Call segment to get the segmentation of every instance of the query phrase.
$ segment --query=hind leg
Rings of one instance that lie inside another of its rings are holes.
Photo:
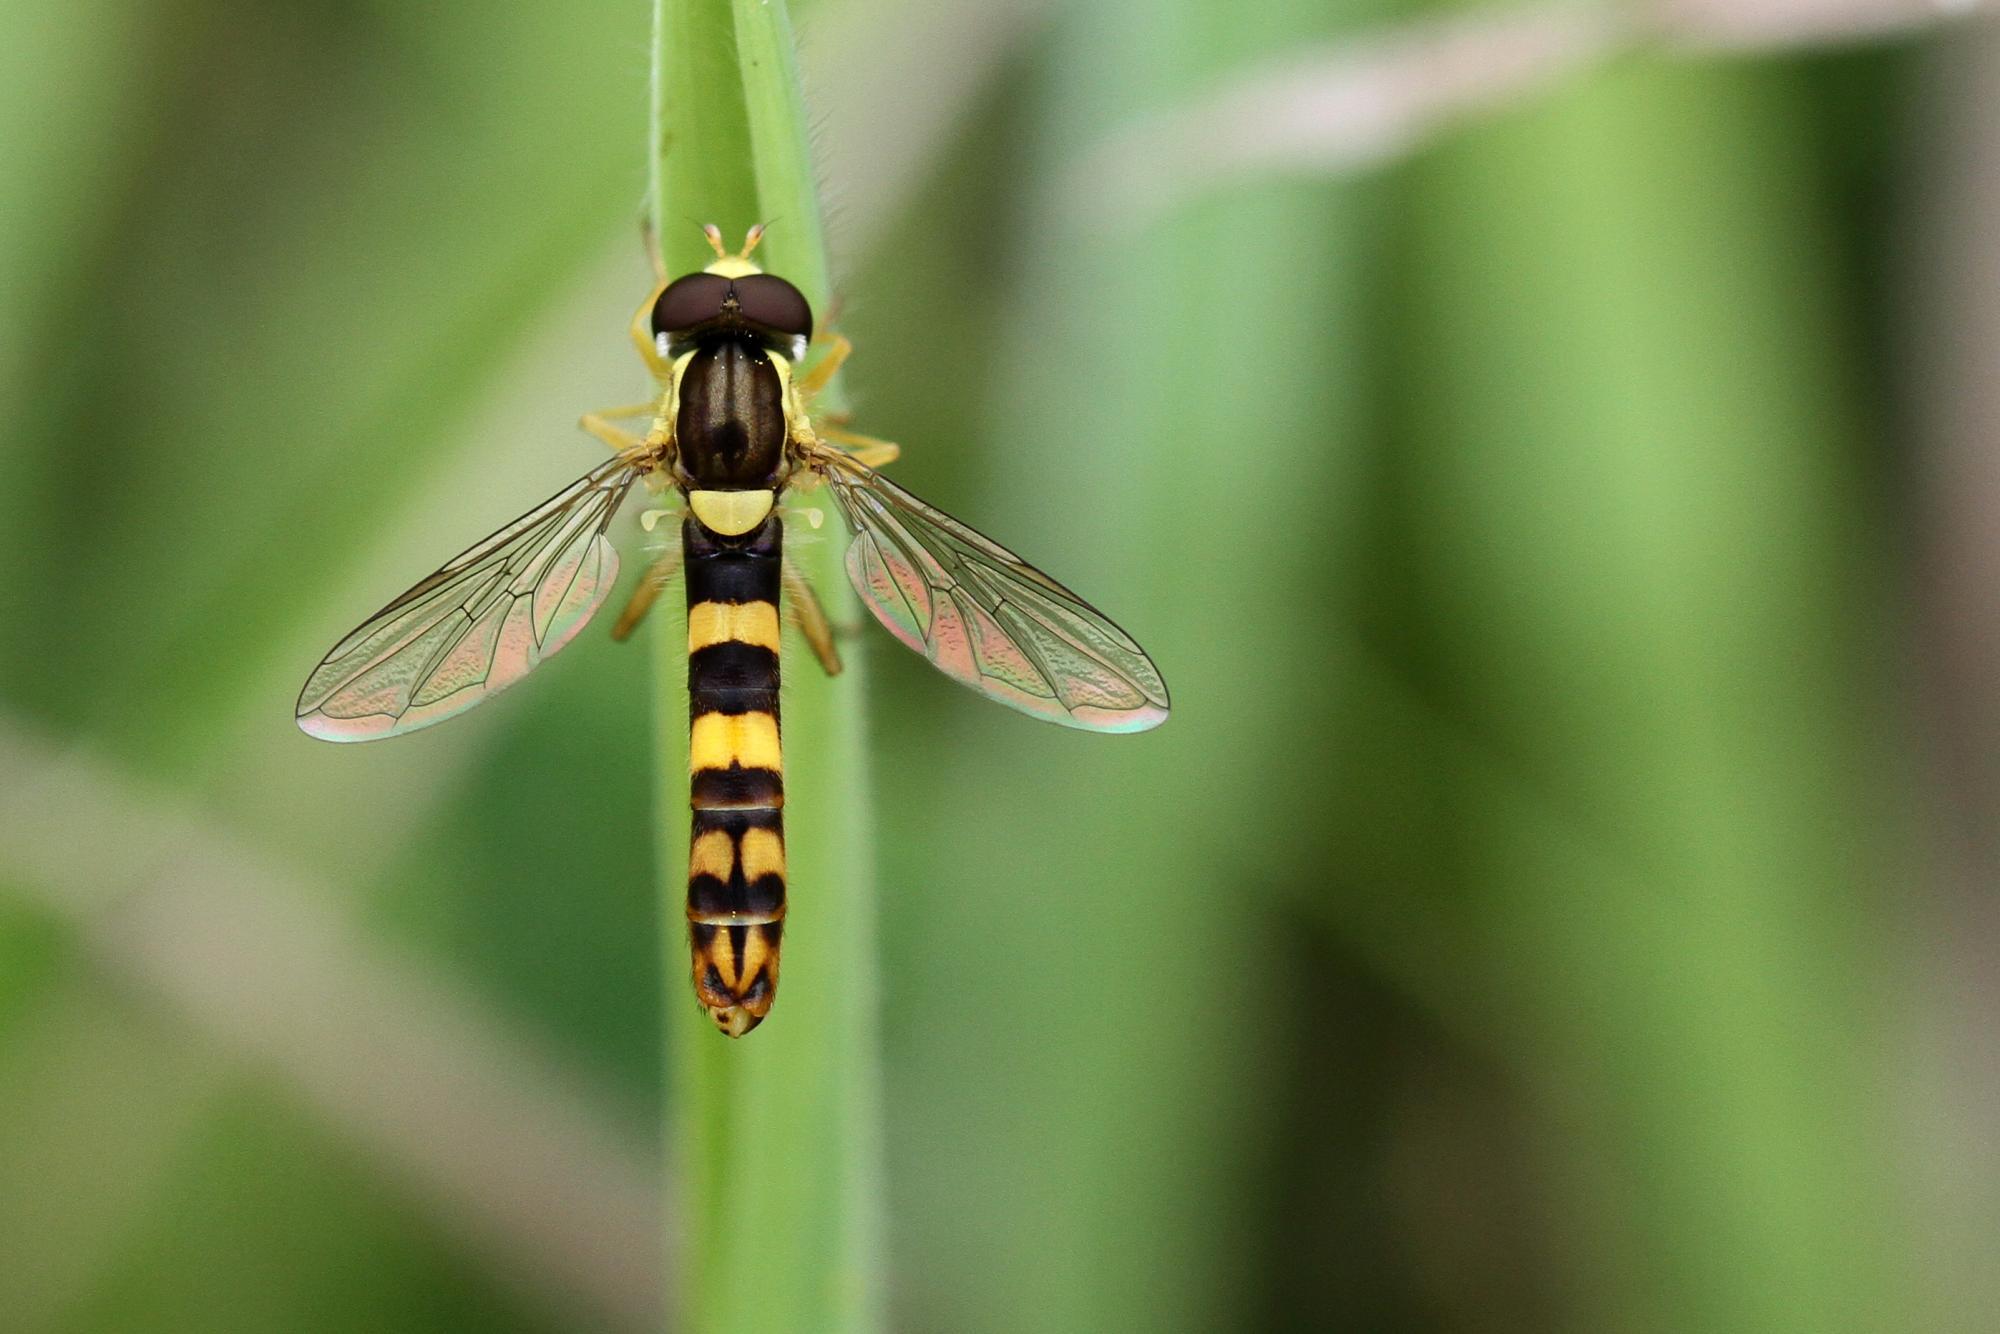
[[[833,627],[810,582],[790,559],[786,557],[781,568],[782,585],[799,628],[827,675],[839,675],[844,668],[834,641]]]
[[[625,641],[643,620],[662,590],[674,581],[680,571],[683,553],[677,540],[647,570],[612,629],[613,640]]]

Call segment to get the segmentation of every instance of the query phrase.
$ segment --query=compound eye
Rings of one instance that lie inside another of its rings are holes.
[[[758,274],[737,278],[735,287],[741,315],[747,322],[780,334],[810,340],[813,326],[812,312],[802,293],[786,280],[769,274]]]
[[[656,301],[651,316],[651,328],[655,335],[668,335],[691,329],[714,320],[721,314],[732,283],[728,278],[708,273],[684,275],[667,286]]]

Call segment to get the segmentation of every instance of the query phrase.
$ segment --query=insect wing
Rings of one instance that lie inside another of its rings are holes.
[[[886,629],[950,677],[1024,713],[1071,727],[1102,732],[1139,732],[1161,724],[1169,712],[1169,696],[1158,670],[1140,647],[1114,623],[1058,582],[980,534],[851,459],[826,455],[818,465],[855,536],[846,556],[847,573],[863,600]]]
[[[600,605],[615,581],[619,559],[604,532],[636,473],[616,459],[593,471],[511,524],[462,553],[365,622],[334,647],[308,679],[297,704],[297,722],[310,735],[332,741],[363,741],[405,733],[453,717],[512,684],[569,642]]]

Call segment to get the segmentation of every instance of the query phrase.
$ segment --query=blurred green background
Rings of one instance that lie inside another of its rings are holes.
[[[861,428],[904,443],[897,478],[1072,582],[1148,645],[1175,689],[1172,722],[1138,739],[1062,733],[978,701],[868,629],[872,788],[851,794],[879,844],[888,1311],[899,1330],[1989,1330],[2000,1303],[1994,864],[2000,833],[2000,262],[2000,28],[1888,1],[1660,4],[1642,30],[1585,5],[821,0],[797,5]],[[633,227],[644,185],[648,9],[637,1],[432,7],[350,0],[0,1],[0,1331],[624,1330],[654,1327],[663,1247],[705,1225],[659,1203],[662,1005],[684,999],[656,944],[646,653],[591,632],[530,685],[451,727],[384,747],[334,748],[298,735],[287,713],[306,670],[363,612],[599,458],[574,417],[646,388],[623,327],[649,281]]]

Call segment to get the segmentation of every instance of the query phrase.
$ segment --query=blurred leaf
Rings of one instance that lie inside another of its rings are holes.
[[[81,1334],[102,1330],[161,1331],[204,1329],[339,1334],[350,1331],[532,1331],[561,1329],[562,1323],[514,1309],[510,1293],[496,1291],[480,1267],[414,1222],[407,1202],[371,1175],[372,1169],[265,1099],[253,1096],[238,1099],[187,1143],[159,1191],[173,1205],[128,1241],[118,1261],[56,1327]]]
[[[1880,630],[1836,320],[1810,165],[1785,83],[1755,70],[1636,63],[1459,138],[1413,172],[1401,340],[1408,431],[1392,462],[1402,632],[1384,648],[1479,767],[1437,774],[1446,802],[1431,835],[1456,847],[1465,926],[1517,1028],[1515,1061],[1565,1152],[1562,1183],[1597,1328],[1889,1329],[1898,1325],[1900,1269],[1876,1095],[1882,1049],[1869,1013],[1885,963],[1874,943],[1894,831],[1872,788],[1885,738],[1870,716],[1880,684],[1866,644]]]
[[[629,127],[641,82],[604,78],[605,53],[630,36],[629,17],[586,23],[535,4],[482,6],[475,22],[418,24],[341,4],[270,8],[216,0],[162,24],[130,90],[129,166],[90,203],[102,246],[72,270],[61,298],[30,310],[20,341],[39,378],[31,412],[10,414],[0,455],[23,459],[26,524],[12,532],[21,564],[0,573],[24,602],[15,619],[63,631],[8,638],[0,686],[39,715],[162,766],[194,766],[227,731],[214,725],[267,672],[338,572],[440,463],[433,441],[481,395],[501,353],[632,208],[641,184]]]
[[[411,507],[442,457],[443,427],[475,417],[511,347],[635,213],[645,172],[634,142],[644,83],[643,44],[629,12],[506,2],[420,18],[401,5],[201,3],[9,11],[0,21],[0,125],[12,126],[0,155],[0,272],[14,275],[0,373],[14,407],[0,431],[0,575],[11,633],[0,636],[0,694],[11,711],[36,715],[68,741],[128,758],[199,805],[232,782],[251,783],[282,831],[338,829],[330,883],[351,889],[355,864],[390,854],[379,817],[396,788],[347,785],[326,805],[301,796],[333,756],[292,733],[285,711],[340,585],[340,571],[365,565],[386,520]],[[10,1270],[56,1277],[46,1291],[90,1296],[97,1327],[297,1328],[309,1317],[272,1314],[326,1284],[343,1291],[326,1316],[344,1327],[517,1327],[479,1264],[426,1241],[438,1223],[363,1173],[336,1174],[289,1202],[355,1243],[290,1246],[279,1227],[246,1227],[194,1258],[123,1258],[117,1275],[101,1272],[122,1238],[183,1224],[193,1184],[239,1129],[279,1144],[310,1137],[295,1119],[217,1085],[197,1034],[149,1015],[157,1064],[119,1059],[130,1043],[77,1044],[77,1060],[7,1102],[32,1120],[3,1128],[46,1199],[29,1207],[53,1227],[7,1230]],[[104,988],[96,958],[30,937],[2,980],[1,1061],[68,988]],[[451,869],[394,884],[397,895],[471,905],[492,887]],[[218,1299],[234,1269],[258,1266],[299,1291],[235,1305]],[[263,766],[232,725],[248,712],[301,749]],[[651,1052],[654,987],[648,958],[624,1005]],[[185,1152],[185,1179],[156,1194],[150,1159]],[[521,429],[569,437],[578,403]],[[467,477],[470,489],[510,484],[489,468]],[[626,849],[644,849],[642,822],[627,821]],[[365,1259],[377,1245],[395,1253],[393,1266]],[[578,439],[578,471],[596,447]]]
[[[642,1109],[656,1109],[661,1095],[659,958],[654,933],[654,841],[649,738],[643,726],[650,676],[644,654],[599,639],[590,670],[546,670],[519,693],[518,707],[460,787],[443,797],[408,850],[387,868],[372,892],[374,922],[392,938],[416,940],[458,976],[474,981],[521,1025],[546,1031],[554,1045],[586,1056]]]
[[[1088,195],[1053,195],[1078,159],[1133,118],[1173,105],[1237,64],[1326,32],[1332,8],[1230,9],[1187,3],[1082,5],[1062,13],[1030,82],[1019,138],[967,146],[965,171],[938,188],[947,221],[916,219],[882,267],[878,339],[900,339],[904,369],[867,344],[859,384],[894,386],[932,436],[905,439],[911,484],[1091,597],[1150,649],[1173,691],[1174,715],[1158,732],[1125,739],[1058,732],[1003,713],[890,656],[882,665],[892,947],[894,1108],[917,1163],[897,1177],[899,1255],[907,1249],[910,1324],[964,1330],[1240,1328],[1261,1268],[1256,1192],[1281,1115],[1273,1085],[1299,982],[1273,897],[1322,874],[1307,822],[1328,737],[1325,698],[1349,527],[1338,507],[1352,454],[1358,268],[1370,233],[1364,194],[1313,186],[1258,187],[1114,235]],[[940,400],[964,383],[982,389],[951,419]],[[929,233],[967,227],[956,245]]]

